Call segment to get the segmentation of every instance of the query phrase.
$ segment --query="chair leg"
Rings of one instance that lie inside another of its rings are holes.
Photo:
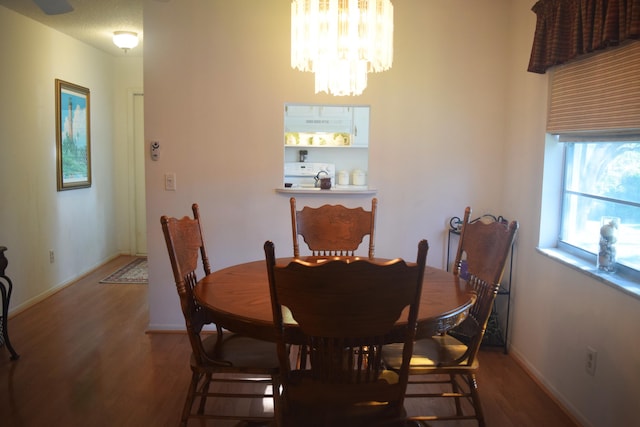
[[[306,345],[304,344],[299,346],[298,351],[297,357],[296,364],[297,369],[301,369],[303,370],[307,368],[308,349]]]
[[[485,427],[485,423],[484,418],[482,407],[478,390],[476,377],[474,373],[467,375],[467,382],[469,386],[476,417],[477,418],[479,427]]]
[[[455,374],[450,374],[449,376],[452,389],[452,393],[459,394],[460,392],[460,387],[459,387],[455,377]],[[455,399],[456,415],[458,416],[462,416],[463,414],[461,405],[460,401],[460,397],[455,396],[454,401]]]
[[[211,383],[212,378],[212,374],[208,373],[205,378],[201,391],[200,402],[198,412],[198,414],[203,414],[204,412],[207,396],[209,392],[209,388]]]
[[[180,426],[182,427],[186,427],[191,411],[195,396],[198,384],[201,374],[193,370],[192,376],[187,395],[183,409]]]
[[[272,395],[274,407],[274,420],[275,426],[281,426],[283,422],[282,415],[282,402],[281,387],[280,378],[276,375],[272,375]]]

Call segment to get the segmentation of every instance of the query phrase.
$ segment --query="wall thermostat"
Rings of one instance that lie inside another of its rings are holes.
[[[160,145],[158,141],[152,141],[150,145],[150,151],[151,159],[155,161],[159,160],[160,150]]]

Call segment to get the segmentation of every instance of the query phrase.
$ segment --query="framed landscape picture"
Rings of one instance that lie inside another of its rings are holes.
[[[91,183],[90,119],[90,93],[89,89],[56,78],[55,82],[56,98],[56,139],[57,161],[57,191],[90,187]]]

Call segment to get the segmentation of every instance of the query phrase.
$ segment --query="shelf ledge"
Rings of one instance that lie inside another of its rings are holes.
[[[274,190],[278,193],[293,194],[301,194],[312,195],[310,194],[325,195],[337,194],[344,195],[348,194],[359,195],[369,195],[377,193],[377,189],[369,187],[357,188],[347,188],[349,187],[341,188],[333,187],[329,190],[325,190],[318,188],[277,188]]]

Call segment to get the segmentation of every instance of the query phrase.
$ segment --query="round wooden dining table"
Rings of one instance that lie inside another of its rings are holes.
[[[235,265],[213,272],[197,282],[194,291],[196,299],[209,313],[216,324],[233,332],[264,340],[275,341],[275,335],[266,262],[262,260]],[[448,330],[460,323],[465,318],[476,299],[476,295],[466,281],[453,274],[437,268],[426,266],[418,318],[417,338],[428,337]],[[277,265],[285,265],[294,258],[278,258]],[[406,310],[396,324],[400,326],[407,321]],[[305,261],[319,261],[306,257]],[[387,260],[373,259],[377,262]]]

